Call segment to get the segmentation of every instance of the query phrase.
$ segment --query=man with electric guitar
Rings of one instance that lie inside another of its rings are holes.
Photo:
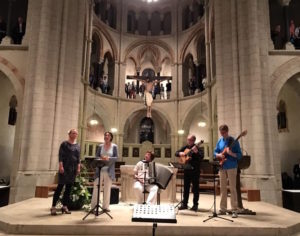
[[[192,191],[194,195],[193,200],[193,206],[190,210],[196,211],[198,210],[199,192],[200,165],[200,163],[204,156],[203,150],[199,148],[203,141],[199,142],[200,143],[195,144],[196,139],[195,135],[188,135],[187,140],[187,145],[184,146],[175,153],[175,157],[179,157],[179,163],[186,164],[190,166],[190,168],[184,168],[184,192],[183,201],[178,210],[188,209],[188,203],[190,186],[191,182],[193,186]]]
[[[220,164],[220,168],[219,172],[220,178],[221,198],[219,215],[224,215],[227,211],[227,178],[229,182],[230,193],[232,218],[236,218],[238,217],[237,213],[238,207],[236,185],[236,178],[237,174],[238,160],[241,159],[242,155],[241,149],[238,140],[241,137],[247,135],[247,130],[244,131],[235,139],[229,135],[229,130],[228,126],[224,124],[219,127],[220,134],[222,136],[217,143],[214,152],[214,158],[218,160]]]

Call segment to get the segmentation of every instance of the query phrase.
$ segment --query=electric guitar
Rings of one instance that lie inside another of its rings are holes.
[[[227,160],[226,155],[228,151],[232,149],[232,148],[238,140],[242,137],[247,135],[247,130],[244,130],[235,140],[229,143],[228,142],[228,146],[224,148],[224,149],[221,154],[222,154],[223,157],[217,157],[218,160],[221,167],[222,167],[225,161]]]
[[[195,146],[200,147],[202,143],[203,145],[204,141],[205,140],[201,140],[201,141],[195,144],[194,145],[193,147],[189,149],[190,148],[187,148],[183,151],[185,155],[180,157],[179,158],[178,162],[181,164],[185,164],[190,160],[191,156],[193,153],[192,148]]]

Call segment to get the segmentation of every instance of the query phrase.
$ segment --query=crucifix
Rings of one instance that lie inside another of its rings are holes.
[[[147,116],[145,117],[151,118],[151,110],[153,99],[152,94],[153,86],[154,82],[157,82],[159,85],[161,81],[168,80],[168,81],[172,80],[172,77],[170,76],[160,76],[159,73],[156,77],[154,74],[146,72],[145,73],[145,69],[143,72],[143,75],[140,76],[139,73],[135,76],[127,76],[127,79],[133,80],[137,80],[137,87],[139,87],[139,81],[141,81],[145,83],[144,98],[144,103],[147,108]]]

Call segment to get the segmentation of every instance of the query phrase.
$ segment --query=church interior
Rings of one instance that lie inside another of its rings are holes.
[[[300,141],[299,137],[300,69],[300,1],[296,0],[53,0],[1,0],[0,5],[0,131],[0,235],[20,234],[53,235],[81,234],[92,235],[139,235],[143,232],[151,235],[152,225],[131,222],[132,206],[125,202],[135,203],[135,196],[132,190],[134,172],[133,168],[149,150],[155,154],[155,162],[166,166],[178,160],[175,154],[186,142],[189,135],[194,135],[197,143],[203,140],[201,147],[204,157],[200,165],[200,214],[177,214],[177,226],[170,224],[158,224],[157,235],[179,235],[185,232],[189,235],[253,235],[254,231],[261,235],[297,235],[300,231],[299,203],[300,189]],[[84,224],[80,221],[85,212],[74,212],[69,219],[52,219],[49,213],[51,197],[56,186],[59,164],[58,155],[61,143],[68,138],[68,131],[73,128],[79,131],[77,141],[80,146],[80,159],[86,170],[81,174],[86,180],[86,187],[90,188],[92,167],[88,164],[94,159],[99,145],[104,143],[105,132],[109,131],[113,136],[112,142],[118,146],[118,157],[115,170],[116,179],[112,184],[117,188],[119,204],[111,207],[111,214],[119,217],[118,223],[102,215],[103,221],[94,222],[90,219]],[[222,223],[215,227],[213,220],[203,228],[202,220],[209,215],[208,209],[214,197],[211,191],[217,189],[211,182],[211,164],[214,159],[214,151],[220,137],[219,126],[228,124],[230,136],[236,137],[246,129],[248,134],[239,139],[242,155],[251,158],[248,167],[241,169],[240,178],[245,205],[256,211],[257,215],[250,218],[239,217],[236,223]],[[181,198],[183,172],[172,166],[173,175],[166,190],[161,191],[161,202],[176,204]],[[32,206],[33,212],[29,214],[36,228],[24,219]],[[267,229],[256,225],[265,221]],[[151,105],[145,94],[151,95]],[[66,224],[72,231],[66,232]],[[127,219],[119,219],[126,215]]]

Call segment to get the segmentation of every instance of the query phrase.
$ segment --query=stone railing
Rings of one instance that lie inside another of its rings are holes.
[[[142,144],[128,143],[124,143],[121,151],[119,146],[120,157],[119,158],[120,161],[124,161],[126,164],[130,164],[135,165],[139,160],[143,159],[143,158],[147,150],[153,151],[156,157],[155,161],[162,164],[168,165],[169,162],[176,161],[175,155],[172,151],[171,144],[153,144],[149,142],[145,142]],[[86,141],[84,149],[85,150],[84,155],[85,157],[90,156],[95,156],[97,148],[100,142]],[[209,150],[209,144],[205,143],[201,145],[204,149],[204,159],[208,159],[211,154],[211,150]]]

